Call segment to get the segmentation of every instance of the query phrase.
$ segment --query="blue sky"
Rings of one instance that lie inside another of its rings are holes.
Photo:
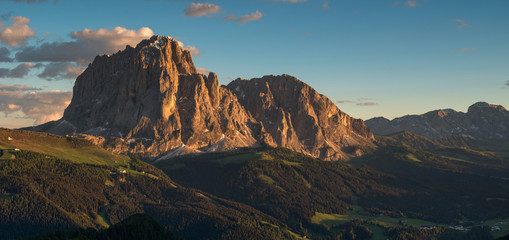
[[[356,0],[309,0],[305,1],[249,0],[212,0],[208,1],[162,0],[98,1],[54,0],[0,0],[0,47],[8,50],[3,63],[0,49],[0,126],[17,127],[35,124],[58,118],[68,102],[75,77],[91,59],[62,61],[50,56],[40,61],[29,55],[35,52],[26,50],[32,48],[43,54],[49,44],[73,43],[77,48],[86,43],[93,55],[118,50],[117,42],[136,42],[140,37],[140,28],[147,28],[155,34],[174,37],[196,50],[194,58],[196,66],[218,73],[221,85],[239,77],[250,78],[273,74],[290,74],[304,81],[335,102],[340,109],[354,117],[365,119],[377,116],[392,118],[408,114],[418,114],[435,109],[448,108],[464,111],[473,103],[481,101],[509,106],[509,0],[474,1],[470,0],[418,0],[414,1]],[[21,64],[28,69],[25,74],[17,74],[12,70]],[[18,52],[25,52],[25,59],[15,57]],[[232,14],[230,21],[223,19]],[[6,29],[12,30],[10,34],[5,34]]]

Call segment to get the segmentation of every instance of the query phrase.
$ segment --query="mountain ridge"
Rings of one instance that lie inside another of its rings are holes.
[[[73,98],[60,120],[33,127],[27,130],[43,131],[63,135],[79,135],[118,153],[129,153],[140,154],[146,157],[162,159],[182,154],[233,150],[245,147],[274,146],[284,146],[303,153],[326,160],[346,159],[363,154],[359,147],[374,142],[373,134],[364,124],[362,120],[354,119],[339,110],[330,100],[296,78],[287,75],[262,77],[268,88],[255,88],[249,84],[241,84],[235,81],[226,86],[219,86],[217,75],[212,72],[207,76],[197,73],[190,52],[183,49],[174,38],[154,36],[149,39],[141,41],[135,48],[128,46],[124,50],[111,55],[98,55],[85,71],[77,78],[73,91]],[[282,102],[280,96],[293,96],[293,102]],[[239,92],[248,92],[254,96],[248,99],[243,99]],[[282,81],[294,88],[280,88]],[[278,94],[272,94],[270,88],[279,83],[279,88],[271,89]],[[265,119],[260,119],[259,114],[263,108]],[[265,104],[259,109],[255,104]],[[277,123],[274,127],[269,122]]]
[[[477,139],[496,139],[509,138],[509,112],[503,106],[484,102],[477,102],[470,106],[466,113],[453,110],[454,109],[445,109],[435,110],[419,115],[408,115],[391,120],[381,117],[372,118],[365,121],[366,125],[377,135],[389,135],[403,131],[408,131],[425,137],[432,140],[435,140],[452,136],[458,136],[473,137]]]

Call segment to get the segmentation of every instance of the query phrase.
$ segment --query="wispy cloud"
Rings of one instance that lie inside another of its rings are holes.
[[[187,6],[184,10],[185,15],[189,17],[201,17],[206,15],[210,16],[215,13],[218,13],[221,8],[218,5],[205,3],[191,3],[191,4]]]
[[[466,21],[463,19],[454,19],[453,21],[460,23],[460,25],[458,25],[458,28],[466,28],[470,27],[470,25],[464,22]]]
[[[54,62],[46,65],[44,70],[37,77],[45,79],[49,81],[55,80],[74,79],[75,79],[84,71],[84,67],[81,67],[75,64],[66,62]]]
[[[476,50],[476,48],[460,48],[462,49],[451,50],[451,53],[464,53],[469,51]]]
[[[507,80],[506,85],[507,86],[509,86],[509,80]]]
[[[199,68],[198,67],[197,72],[204,75],[208,75],[210,72],[210,71],[204,68]]]
[[[187,50],[194,56],[199,56],[200,54],[200,52],[198,48],[194,46],[184,46],[183,49]]]
[[[30,19],[25,17],[19,16],[15,17],[11,17],[12,22],[13,21],[12,25],[8,26],[2,26],[2,29],[0,29],[0,41],[1,41],[10,46],[16,47],[17,46],[24,46],[29,38],[36,36],[34,32],[28,25]]]
[[[360,102],[355,105],[360,106],[375,106],[380,105],[379,103],[375,102]]]
[[[40,88],[31,87],[26,85],[18,85],[20,84],[12,85],[8,85],[0,84],[0,91],[8,91],[12,92],[25,91],[34,91],[43,90]]]
[[[329,0],[324,0],[321,6],[323,8],[321,9],[328,10],[330,9],[330,5]]]
[[[262,13],[257,10],[257,11],[253,13],[240,16],[237,18],[236,22],[245,23],[252,21],[257,21],[262,19],[263,15]]]
[[[234,14],[230,14],[226,16],[222,19],[227,20],[231,20],[236,18],[236,15]]]
[[[59,119],[67,106],[70,102],[72,95],[72,91],[59,91],[55,90],[49,91],[38,91],[39,89],[23,85],[0,85],[0,113],[4,113],[6,115],[20,110],[26,117],[34,120],[34,124],[41,124],[50,121]]]
[[[408,1],[400,2],[397,1],[392,3],[392,6],[404,6],[414,8],[412,7],[417,7],[418,5],[417,1],[413,1],[409,0]]]
[[[37,64],[35,65],[31,63],[22,63],[12,69],[4,68],[0,68],[0,78],[22,78],[28,75],[30,69],[34,67],[38,68],[42,66],[41,64]]]
[[[374,101],[377,99],[369,98],[360,98],[354,101],[352,100],[339,100],[335,102],[338,104],[354,104],[358,106],[374,106],[381,105],[377,102]]]
[[[416,7],[417,6],[417,2],[415,1],[407,0],[409,1],[405,2],[405,5],[409,7]]]

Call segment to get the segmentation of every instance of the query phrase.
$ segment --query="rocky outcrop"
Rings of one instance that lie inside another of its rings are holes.
[[[366,124],[376,135],[388,135],[403,131],[407,131],[418,134],[430,139],[439,139],[455,135],[472,137],[478,139],[492,139],[509,138],[509,113],[503,106],[485,103],[486,102],[479,102],[470,106],[466,113],[456,111],[451,109],[437,110],[420,115],[410,115],[390,120],[380,117],[367,120]]]
[[[80,136],[120,153],[138,153],[146,156],[167,158],[185,154],[214,151],[226,151],[244,147],[251,147],[264,145],[285,147],[317,157],[329,160],[335,160],[361,154],[360,146],[373,142],[373,135],[361,120],[354,119],[339,110],[330,100],[302,82],[291,76],[269,76],[248,81],[237,80],[225,87],[219,85],[217,75],[211,72],[208,76],[197,73],[190,53],[180,47],[176,40],[166,37],[155,36],[141,42],[134,48],[129,46],[115,54],[98,56],[77,79],[73,91],[73,98],[62,119],[39,126],[32,129],[60,134],[72,134]]]
[[[260,123],[264,133],[264,141],[273,146],[281,146],[293,149],[326,159],[338,159],[346,157],[345,152],[353,154],[350,147],[368,144],[374,139],[372,133],[364,124],[362,120],[352,118],[338,109],[331,100],[320,94],[308,85],[289,75],[269,76],[248,80],[238,79],[227,85],[228,89],[238,96],[239,101],[251,115]]]

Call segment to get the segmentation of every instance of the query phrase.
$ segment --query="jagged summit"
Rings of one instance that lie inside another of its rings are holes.
[[[235,94],[240,102],[245,108],[263,127],[267,134],[265,141],[275,146],[281,146],[309,153],[314,156],[318,156],[322,158],[345,158],[343,146],[348,145],[362,145],[373,139],[373,135],[361,120],[352,118],[338,109],[331,100],[319,93],[308,85],[294,77],[289,75],[275,76],[271,75],[249,80],[238,79],[228,84],[227,88]],[[358,154],[353,151],[349,154]]]
[[[500,112],[507,111],[502,105],[492,104],[491,104],[484,102],[477,102],[469,107],[468,110],[469,113],[473,113],[479,111],[488,111],[495,112],[502,111]]]
[[[460,112],[450,109],[434,110],[421,115],[409,115],[391,120],[379,117],[370,119],[366,121],[366,125],[377,135],[388,135],[403,131],[409,131],[426,137],[430,139],[439,139],[451,136],[462,136],[473,137],[479,139],[490,139],[509,138],[509,113],[503,106],[484,102],[477,102],[469,107],[466,113]]]
[[[117,152],[141,153],[153,157],[163,156],[170,157],[181,154],[228,150],[265,145],[287,147],[317,157],[329,160],[335,160],[361,154],[357,146],[371,143],[374,137],[361,120],[354,119],[342,112],[327,98],[296,78],[288,75],[272,76],[249,80],[236,80],[225,87],[219,86],[217,75],[212,72],[207,76],[197,73],[190,52],[183,49],[175,39],[168,37],[154,36],[149,39],[141,41],[135,48],[128,46],[124,50],[111,55],[97,56],[85,71],[77,78],[73,91],[73,98],[62,119],[32,128],[33,130],[64,134],[80,134]]]

